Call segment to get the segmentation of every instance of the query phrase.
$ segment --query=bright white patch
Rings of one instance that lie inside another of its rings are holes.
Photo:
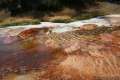
[[[77,21],[69,23],[68,25],[76,27],[78,27],[82,26],[86,24],[95,24],[99,26],[110,26],[111,25],[110,22],[104,19],[97,17],[99,18],[94,18],[87,20]]]
[[[18,76],[14,79],[17,80],[36,80],[34,78],[29,75],[21,75],[19,76]]]
[[[57,27],[59,28],[55,28],[51,31],[53,32],[62,33],[63,32],[72,31],[74,29],[71,27]]]
[[[112,14],[111,15],[107,15],[104,17],[120,17],[120,14]]]
[[[116,15],[110,15],[102,16],[94,18],[92,18],[87,20],[83,20],[67,23],[59,23],[45,22],[41,22],[41,24],[35,25],[31,25],[17,26],[12,26],[5,28],[0,28],[0,36],[3,35],[7,34],[9,31],[11,35],[14,36],[27,29],[34,28],[39,28],[48,27],[52,27],[53,28],[52,32],[60,33],[68,31],[72,31],[74,28],[75,27],[81,27],[86,24],[94,24],[98,25],[98,27],[102,26],[106,26],[111,27],[109,26],[118,24],[119,25],[118,23],[120,22],[120,15],[114,14]],[[117,18],[119,19],[116,19]]]

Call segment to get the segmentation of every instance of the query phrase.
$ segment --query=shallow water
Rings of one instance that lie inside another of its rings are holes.
[[[120,74],[120,68],[119,70],[120,64],[120,44],[119,42],[120,38],[119,34],[120,34],[119,30],[120,28],[117,28],[116,32],[112,33],[112,29],[110,33],[102,33],[100,32],[99,34],[95,35],[88,31],[73,30],[73,26],[69,28],[70,27],[63,26],[64,24],[61,26],[52,28],[53,32],[53,33],[50,32],[38,27],[40,27],[41,26],[36,26],[36,28],[32,28],[31,30],[31,27],[24,29],[26,28],[13,28],[13,27],[9,29],[7,28],[1,30],[0,34],[0,77],[6,77],[7,74],[11,75],[15,73],[15,76],[17,76],[16,80],[26,79],[31,80],[38,80],[36,79],[32,79],[31,75],[34,75],[28,71],[36,70],[35,73],[36,75],[37,71],[39,72],[46,71],[46,73],[43,77],[49,76],[48,80],[56,80],[56,76],[61,79],[64,79],[64,74],[69,76],[73,75],[73,79],[69,79],[72,80],[80,80],[79,76],[83,73],[85,74],[83,75],[98,76],[105,75],[109,77],[111,75],[119,76]],[[62,66],[66,73],[62,72],[61,73]],[[75,69],[75,73],[74,71],[73,74],[71,69]],[[2,80],[13,80],[13,78],[9,79],[5,79]],[[62,25],[57,23],[53,26],[58,25]],[[60,69],[57,69],[53,66],[56,66]],[[94,80],[92,79],[85,79],[88,80]],[[52,71],[50,74],[49,70]],[[45,80],[43,79],[37,79],[40,80]],[[67,73],[66,70],[67,70],[69,71]],[[76,78],[77,73],[78,77]],[[50,23],[50,25],[54,25],[52,24]],[[41,74],[40,72],[39,75]]]
[[[6,74],[8,72],[17,72],[21,71],[21,73],[25,71],[26,70],[36,69],[41,67],[42,65],[46,64],[51,61],[51,60],[55,58],[54,57],[52,53],[52,50],[50,48],[43,44],[38,44],[40,43],[36,41],[31,39],[29,40],[23,40],[18,37],[14,36],[15,37],[9,37],[9,40],[8,37],[0,37],[0,75]],[[7,38],[7,42],[6,40]]]

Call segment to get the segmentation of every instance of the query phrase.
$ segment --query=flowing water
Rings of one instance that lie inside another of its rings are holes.
[[[86,80],[97,80],[101,79],[105,80],[105,78],[110,80],[117,79],[115,80],[120,80],[119,75],[120,77],[120,42],[119,44],[120,38],[120,26],[111,28],[111,24],[104,20],[100,18],[94,18],[87,21],[87,20],[82,21],[72,22],[68,24],[62,23],[46,23],[46,22],[39,25],[33,25],[13,27],[3,28],[0,29],[0,80],[81,80],[79,79]],[[98,26],[105,24],[104,26],[110,26],[106,28],[102,28],[98,27],[98,29],[92,30],[80,30],[79,27],[83,25],[80,24],[98,24]],[[84,77],[87,76],[87,78]]]

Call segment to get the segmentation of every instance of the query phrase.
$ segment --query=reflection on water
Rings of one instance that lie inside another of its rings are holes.
[[[5,74],[8,72],[19,72],[19,71],[21,72],[27,70],[28,70],[42,67],[40,66],[45,67],[41,65],[43,65],[49,63],[53,58],[54,60],[53,52],[52,48],[51,48],[47,46],[43,43],[39,43],[39,40],[37,40],[37,36],[26,38],[28,39],[21,39],[21,38],[16,36],[12,37],[8,37],[4,36],[6,37],[0,37],[0,75]]]
[[[26,77],[30,78],[31,76],[31,72],[35,70],[35,74],[37,71],[41,73],[38,73],[40,76],[43,70],[47,73],[43,74],[43,75],[46,79],[46,75],[48,75],[48,79],[51,80],[56,80],[56,76],[61,79],[66,79],[65,75],[72,76],[70,80],[80,80],[81,76],[79,75],[95,76],[99,77],[101,75],[109,76],[114,75],[118,75],[119,77],[120,71],[119,69],[120,65],[120,46],[120,42],[119,44],[120,39],[119,34],[119,30],[117,29],[118,31],[114,31],[110,33],[100,33],[96,35],[95,35],[91,33],[88,33],[92,35],[85,35],[80,32],[81,31],[77,31],[62,33],[52,33],[52,32],[48,34],[46,30],[42,32],[38,30],[34,29],[30,29],[30,31],[28,30],[19,34],[18,36],[1,36],[0,39],[0,76],[4,77],[5,74],[5,76],[10,73],[10,75],[15,74],[17,75],[15,80],[26,79]],[[35,80],[45,80],[41,78],[39,79],[32,79]],[[95,80],[93,79],[84,79],[87,80]],[[10,80],[9,79],[6,79],[6,80]],[[37,77],[39,77],[38,74]],[[13,80],[14,79],[10,79],[11,80]],[[72,71],[73,68],[73,73]]]

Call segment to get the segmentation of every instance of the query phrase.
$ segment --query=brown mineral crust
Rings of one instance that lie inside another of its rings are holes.
[[[97,25],[93,24],[86,24],[82,26],[81,25],[80,30],[93,30],[97,28]]]
[[[0,69],[4,68],[5,69],[11,69],[13,70],[9,72],[11,73],[9,74],[16,73],[15,71],[18,70],[18,74],[14,76],[15,80],[23,79],[23,80],[27,78],[28,76],[28,79],[37,80],[98,80],[95,78],[102,79],[102,77],[109,77],[113,76],[114,77],[118,77],[120,76],[120,44],[119,40],[120,40],[119,34],[120,32],[118,28],[113,30],[107,28],[108,32],[104,30],[105,32],[97,34],[93,34],[87,35],[83,33],[79,32],[82,30],[77,31],[61,33],[57,34],[57,33],[53,35],[53,34],[48,35],[49,37],[45,40],[41,41],[41,35],[34,39],[40,39],[38,40],[32,41],[26,44],[27,41],[22,41],[21,43],[25,44],[25,47],[23,44],[22,47],[24,48],[20,49],[24,51],[18,52],[8,53],[6,52],[8,57],[0,58]],[[35,34],[34,35],[34,30],[32,31],[28,32],[27,36],[29,36],[29,34],[33,36],[37,35],[35,30]],[[9,76],[4,76],[5,80],[13,80],[13,78],[9,79],[6,78]],[[25,36],[24,40],[31,38]],[[36,75],[34,77],[34,79],[32,75]],[[36,32],[39,33],[39,32],[40,31]],[[33,72],[31,71],[34,70]]]
[[[48,32],[49,29],[47,28],[33,28],[23,31],[17,35],[21,38],[24,39],[31,37],[33,37],[41,32],[42,34],[46,34],[44,33]]]
[[[36,71],[36,69],[45,68],[49,66],[50,68],[50,65],[55,65],[59,63],[60,61],[64,60],[66,53],[60,49],[56,49],[49,47],[46,46],[46,45],[42,45],[37,47],[27,49],[27,48],[20,52],[10,53],[8,54],[10,55],[5,55],[8,57],[4,57],[2,61],[3,61],[5,62],[1,62],[0,69],[1,73],[0,71],[1,74],[0,75],[1,77],[3,73],[4,74],[6,75],[8,73],[18,73],[23,74],[27,72],[35,69]]]

